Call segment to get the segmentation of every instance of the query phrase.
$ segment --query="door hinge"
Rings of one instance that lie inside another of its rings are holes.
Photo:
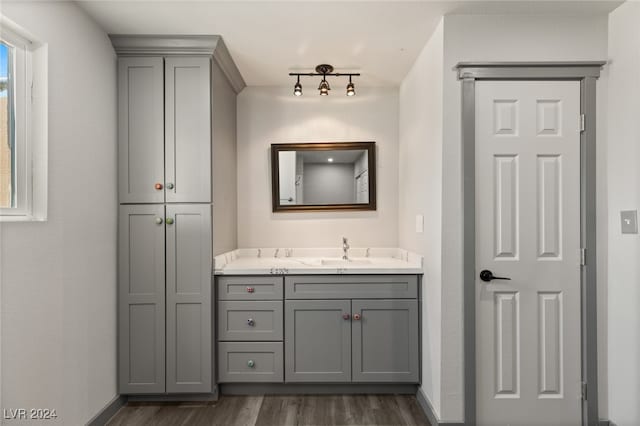
[[[580,264],[581,266],[585,266],[586,264],[586,250],[585,248],[581,248],[580,251]]]
[[[581,114],[580,117],[580,132],[584,132],[585,130],[585,125],[586,127],[585,120],[585,114]]]
[[[586,401],[587,399],[587,383],[585,382],[581,382],[581,396],[582,400]]]

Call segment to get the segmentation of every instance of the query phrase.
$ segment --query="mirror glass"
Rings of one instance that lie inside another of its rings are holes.
[[[375,186],[372,176],[375,180],[375,171],[373,170],[375,150],[373,143],[364,143],[282,144],[272,144],[273,192],[278,199],[274,199],[274,211],[300,210],[375,210]]]

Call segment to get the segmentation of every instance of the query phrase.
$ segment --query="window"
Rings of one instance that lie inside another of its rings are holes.
[[[0,16],[0,221],[44,220],[46,216],[46,98],[45,94],[46,46],[33,42],[15,25]]]
[[[15,191],[16,185],[15,160],[15,124],[14,85],[15,77],[13,74],[13,66],[15,54],[14,47],[3,41],[0,41],[0,208],[6,209],[16,207],[16,195]]]

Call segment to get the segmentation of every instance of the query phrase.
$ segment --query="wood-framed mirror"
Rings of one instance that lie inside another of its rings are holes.
[[[332,211],[361,211],[376,210],[376,173],[375,142],[324,142],[318,143],[271,144],[272,200],[273,212]]]

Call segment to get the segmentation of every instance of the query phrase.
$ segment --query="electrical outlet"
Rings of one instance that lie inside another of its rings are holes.
[[[621,230],[623,234],[638,234],[637,217],[637,210],[630,210],[628,211],[621,211]]]
[[[416,233],[423,233],[424,229],[424,219],[423,215],[419,214],[417,216],[416,214],[415,225],[415,229]]]

